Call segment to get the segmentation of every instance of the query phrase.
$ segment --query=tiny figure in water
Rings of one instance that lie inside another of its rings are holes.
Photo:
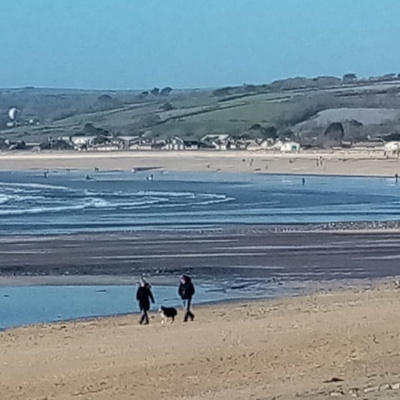
[[[88,175],[86,175],[86,180],[92,180],[92,178]]]
[[[47,170],[46,170],[43,175],[45,179],[49,176],[48,175],[49,171]]]
[[[154,178],[152,174],[150,175],[146,178],[148,181],[153,181]]]
[[[304,186],[306,182],[305,178],[302,178],[302,185]]]
[[[139,284],[139,286],[136,295],[136,299],[139,304],[139,308],[141,312],[141,317],[139,323],[147,325],[149,322],[148,312],[150,309],[150,300],[153,304],[155,303],[153,295],[151,290],[151,286],[143,277]]]
[[[398,181],[399,176],[397,172],[395,175],[395,182],[397,185]]]
[[[193,284],[191,278],[185,275],[182,275],[178,291],[179,295],[183,301],[184,306],[186,310],[184,320],[184,322],[187,322],[189,318],[192,322],[193,321],[195,316],[194,315],[191,311],[191,304],[192,298],[195,293],[195,289]]]

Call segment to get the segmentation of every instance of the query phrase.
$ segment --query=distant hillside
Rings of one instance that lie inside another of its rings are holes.
[[[359,79],[353,74],[346,74],[343,78],[331,77],[304,78],[300,77],[276,81],[269,84],[257,85],[246,84],[241,86],[220,88],[213,90],[190,90],[180,91],[173,88],[154,88],[147,91],[87,91],[27,88],[0,90],[0,138],[38,142],[50,137],[88,135],[87,126],[93,126],[100,134],[132,136],[143,136],[147,138],[168,138],[176,136],[197,139],[206,134],[228,133],[234,136],[295,138],[309,144],[318,144],[318,140],[331,123],[341,123],[346,139],[355,142],[371,137],[382,137],[400,134],[400,80],[398,75],[393,74],[367,79]],[[17,107],[20,111],[17,121],[10,121],[8,114],[9,107]]]

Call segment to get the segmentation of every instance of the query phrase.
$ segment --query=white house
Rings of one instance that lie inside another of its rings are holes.
[[[385,143],[384,147],[384,151],[387,152],[391,153],[395,153],[400,151],[400,142],[394,141],[386,143]]]
[[[283,142],[280,147],[280,151],[282,152],[289,153],[299,152],[300,150],[300,144],[296,142]]]

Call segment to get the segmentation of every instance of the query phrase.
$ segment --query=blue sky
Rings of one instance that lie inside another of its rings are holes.
[[[0,0],[0,87],[28,86],[112,89],[140,89],[169,85],[176,88],[212,87],[248,83],[262,83],[291,76],[342,75],[347,72],[356,72],[360,77],[400,71],[400,53],[397,48],[400,35],[400,0],[8,0]]]

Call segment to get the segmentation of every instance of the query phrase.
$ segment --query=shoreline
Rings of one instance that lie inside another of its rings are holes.
[[[276,301],[289,301],[298,298],[310,297],[331,294],[339,294],[351,291],[355,292],[371,290],[378,288],[392,288],[398,284],[400,276],[394,276],[389,278],[363,279],[354,279],[347,281],[342,280],[332,281],[314,281],[306,282],[291,293],[288,287],[279,294],[269,295],[265,294],[257,297],[236,296],[205,301],[194,298],[192,307],[202,310],[209,308],[222,307],[249,304],[253,305]],[[84,281],[82,281],[83,276],[67,277],[31,277],[27,280],[22,277],[14,277],[10,279],[0,276],[0,288],[61,286],[69,286],[73,287],[86,286],[102,287],[115,286],[132,286],[135,291],[137,280],[129,283],[125,280],[111,279],[107,277],[86,276]],[[92,315],[38,322],[23,324],[0,328],[0,333],[18,329],[26,329],[44,326],[55,326],[67,323],[72,324],[101,321],[140,315],[140,311],[130,311],[110,314]],[[150,279],[153,287],[167,286],[176,287],[176,280],[164,279]],[[150,309],[149,313],[150,319],[156,319],[159,315],[159,307],[161,303]],[[202,282],[196,281],[196,286],[201,286]],[[293,282],[294,287],[299,285]],[[179,305],[174,306],[179,310]]]
[[[148,327],[137,326],[137,317],[132,315],[20,327],[0,332],[1,380],[0,389],[4,400],[22,400],[28,397],[39,398],[44,393],[56,400],[77,396],[102,400],[117,400],[134,395],[138,398],[149,400],[156,397],[170,400],[181,397],[205,400],[230,398],[234,400],[256,397],[277,396],[287,400],[316,398],[325,400],[341,393],[345,396],[357,392],[366,400],[396,396],[396,383],[400,381],[398,368],[400,344],[396,338],[400,329],[397,313],[400,303],[398,292],[389,282],[350,289],[290,298],[195,306],[196,321],[185,325],[180,319],[173,324],[161,325],[156,315]],[[221,375],[225,382],[221,386]]]
[[[41,238],[46,239],[83,237],[122,236],[129,236],[133,237],[138,236],[154,237],[160,235],[172,235],[176,236],[181,235],[206,234],[230,234],[243,235],[249,233],[255,234],[278,233],[315,233],[319,232],[330,233],[353,233],[357,232],[366,234],[371,233],[400,233],[400,220],[394,219],[392,220],[352,221],[345,221],[318,223],[297,223],[277,224],[273,223],[269,224],[262,223],[258,224],[251,223],[247,224],[222,224],[211,227],[183,228],[160,228],[128,229],[124,228],[113,230],[98,230],[79,232],[39,233],[0,233],[0,244],[17,240],[23,238],[29,240]]]
[[[377,288],[392,288],[394,284],[400,276],[394,276],[390,280],[386,278],[382,279],[375,279],[353,280],[349,282],[340,281],[334,282],[312,282],[301,290],[292,294],[287,293],[275,296],[249,297],[240,297],[217,300],[202,301],[198,302],[194,298],[192,306],[198,310],[207,310],[208,308],[236,306],[246,304],[256,305],[268,302],[281,301],[288,301],[310,297],[321,296],[330,294],[335,295],[350,292],[356,292],[374,290]],[[111,314],[63,319],[55,321],[47,321],[18,325],[4,328],[0,328],[0,332],[7,332],[11,330],[26,329],[44,326],[55,326],[67,323],[72,324],[87,323],[105,320],[111,320],[126,317],[140,315],[140,311],[131,311]],[[41,286],[47,286],[47,284],[35,284],[33,285],[24,283],[20,284],[7,284],[3,286],[0,278],[0,287],[18,287]],[[149,310],[149,315],[152,320],[159,318],[158,305]],[[152,280],[152,286],[163,286],[163,285]],[[83,284],[77,283],[67,284],[67,286],[80,286]],[[55,286],[65,286],[61,283],[49,284]],[[113,284],[104,284],[107,286],[120,285],[118,282]],[[172,286],[176,287],[176,282],[164,285]],[[89,282],[88,286],[98,286],[95,283],[91,284]],[[180,307],[176,306],[179,312]],[[92,279],[97,277],[88,277]]]

